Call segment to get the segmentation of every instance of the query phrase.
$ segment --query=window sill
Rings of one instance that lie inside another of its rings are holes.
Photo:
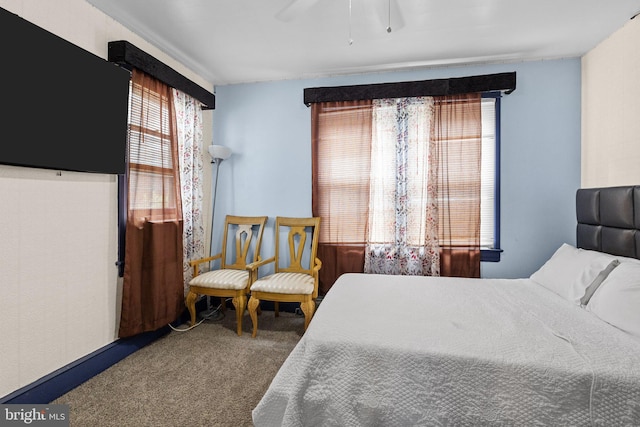
[[[500,254],[504,251],[501,249],[481,249],[481,262],[499,262],[500,260]]]

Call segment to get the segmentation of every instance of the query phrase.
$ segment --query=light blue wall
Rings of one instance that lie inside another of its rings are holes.
[[[517,89],[502,100],[501,232],[502,260],[498,263],[482,263],[482,277],[527,278],[564,242],[575,244],[574,194],[580,183],[580,142],[581,78],[580,59],[570,59],[422,70],[303,80],[296,80],[220,86],[216,86],[216,107],[213,118],[213,143],[229,146],[235,154],[220,166],[215,230],[221,230],[224,214],[251,215],[268,215],[270,219],[263,243],[263,258],[273,254],[273,217],[278,216],[311,216],[311,176],[310,109],[303,104],[303,89],[308,87],[331,86],[457,77],[515,71],[517,75]]]

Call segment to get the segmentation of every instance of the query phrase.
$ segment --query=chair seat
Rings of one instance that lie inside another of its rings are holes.
[[[307,274],[299,273],[282,272],[266,276],[254,282],[250,291],[273,292],[288,294],[312,294],[314,290],[314,277]]]
[[[201,274],[192,279],[189,283],[190,286],[195,286],[207,288],[226,289],[232,289],[239,290],[243,289],[247,286],[249,278],[249,272],[245,270],[225,269],[220,269]]]

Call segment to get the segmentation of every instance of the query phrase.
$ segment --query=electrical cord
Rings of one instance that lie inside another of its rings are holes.
[[[179,332],[185,332],[195,328],[196,327],[206,320],[206,318],[204,318],[202,319],[194,325],[192,325],[186,328],[177,328],[173,326],[169,323],[169,327],[174,331]]]
[[[220,321],[225,317],[225,313],[221,311],[222,304],[219,304],[214,310],[207,314],[199,321],[197,323],[186,328],[177,328],[169,323],[169,327],[173,330],[177,332],[186,332],[198,326],[204,322],[204,321],[209,320],[216,315],[215,321]],[[225,304],[226,302],[228,300],[225,300]]]

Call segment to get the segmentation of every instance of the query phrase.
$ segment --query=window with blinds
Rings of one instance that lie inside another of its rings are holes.
[[[345,102],[328,106],[318,115],[318,158],[323,159],[316,175],[318,187],[323,189],[316,194],[318,201],[318,215],[324,219],[320,229],[320,242],[328,244],[364,244],[365,240],[369,207],[369,196],[371,129],[371,103],[351,103]]]
[[[172,220],[177,219],[178,211],[176,207],[175,191],[168,190],[175,188],[175,174],[173,169],[174,155],[172,149],[170,123],[168,104],[170,100],[148,89],[144,89],[136,84],[132,84],[130,92],[129,125],[129,210],[140,212],[135,216],[143,216],[151,220]]]
[[[355,104],[343,103],[327,103],[317,116],[317,128],[319,166],[315,172],[318,190],[316,194],[318,214],[323,218],[320,242],[327,244],[354,244],[363,243],[367,234],[377,236],[376,230],[367,230],[367,219],[370,214],[369,186],[377,182],[374,175],[388,169],[387,165],[371,163],[371,127],[376,125],[371,122],[372,106],[363,103]],[[480,204],[480,235],[481,259],[485,261],[499,261],[499,182],[498,178],[499,164],[499,117],[500,97],[498,93],[486,93],[481,99],[481,136],[480,173],[481,177]],[[465,246],[470,243],[463,229],[447,231],[453,234],[446,236],[446,241],[453,245]],[[449,168],[453,170],[464,170],[468,156],[461,154],[457,158],[463,163],[455,164],[455,156],[451,156]],[[376,157],[381,160],[394,157],[394,153]],[[464,210],[457,209],[462,212],[459,224],[464,224]],[[458,194],[457,204],[465,196]],[[386,233],[381,229],[379,234],[383,237]],[[462,139],[458,144],[465,144]],[[450,141],[454,147],[455,141]],[[384,237],[378,239],[383,242]]]
[[[481,172],[481,204],[480,208],[481,212],[480,246],[484,249],[497,249],[499,243],[497,240],[495,211],[496,213],[496,196],[497,192],[496,183],[496,157],[498,145],[496,135],[497,123],[496,118],[497,102],[500,98],[492,97],[483,97],[481,103],[482,127],[482,149]]]
[[[482,250],[493,250],[499,248],[499,237],[496,217],[498,196],[497,180],[499,139],[499,127],[498,116],[500,98],[498,93],[486,93],[481,100],[481,123],[480,177],[480,246]],[[465,149],[465,140],[456,138],[456,129],[445,132],[454,138],[446,140],[450,151],[446,162],[449,169],[448,184],[450,193],[457,195],[446,203],[457,205],[449,215],[457,217],[449,222],[454,225],[443,239],[453,245],[462,246],[473,243],[466,234],[465,219],[468,209],[465,208],[465,202],[476,203],[472,200],[467,200],[467,196],[464,191],[467,179],[477,179],[463,172],[472,166],[476,161],[474,153]],[[492,260],[486,256],[482,260]],[[458,124],[450,123],[453,128]]]

